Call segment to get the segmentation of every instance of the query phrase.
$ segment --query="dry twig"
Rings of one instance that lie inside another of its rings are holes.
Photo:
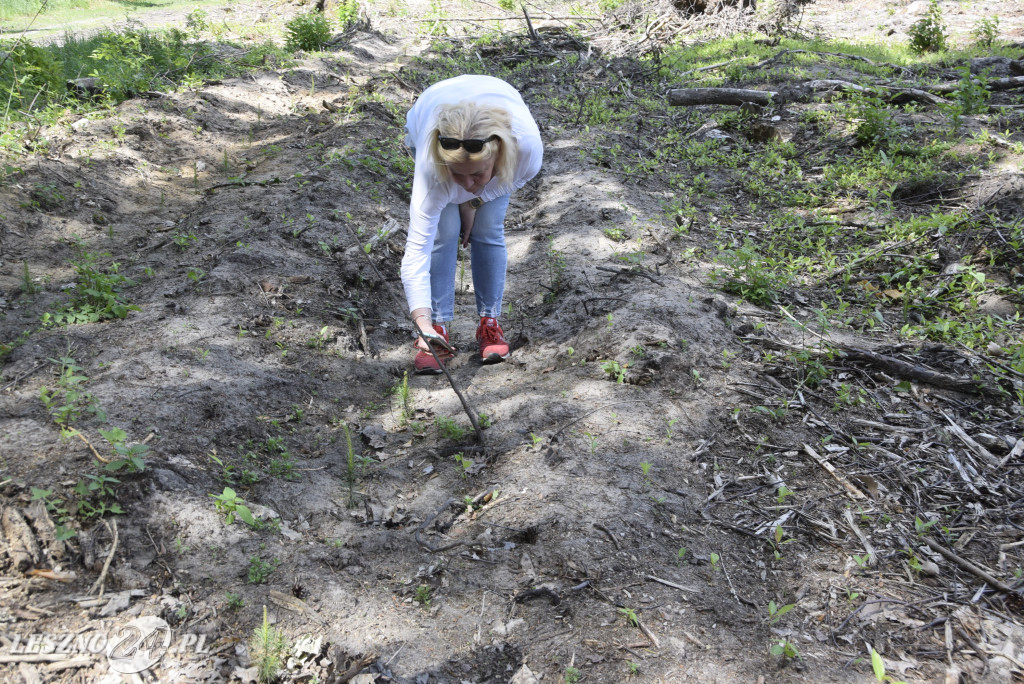
[[[98,595],[102,596],[105,581],[112,561],[115,555],[118,545],[119,538],[116,518],[110,524],[104,519],[104,523],[112,535],[112,542],[110,551],[104,564],[100,575],[89,590],[88,595],[98,591]]]

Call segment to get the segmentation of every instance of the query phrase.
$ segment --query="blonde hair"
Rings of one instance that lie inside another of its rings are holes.
[[[505,110],[497,107],[478,104],[467,99],[456,104],[440,105],[436,110],[436,126],[429,137],[429,150],[438,178],[447,183],[451,180],[449,165],[494,159],[493,175],[504,186],[511,186],[514,180],[518,161],[518,143],[512,134],[510,114]],[[484,144],[480,152],[472,154],[461,147],[455,150],[443,150],[437,136],[465,139],[487,140],[493,136],[497,138]]]

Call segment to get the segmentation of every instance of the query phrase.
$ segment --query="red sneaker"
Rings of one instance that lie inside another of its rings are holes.
[[[510,348],[504,337],[502,329],[495,318],[481,317],[479,326],[476,333],[476,338],[478,342],[483,363],[499,363],[510,356]]]
[[[414,372],[417,374],[439,374],[443,371],[432,353],[417,348],[417,353],[414,359]],[[446,365],[454,357],[453,353],[443,348],[435,346],[434,349],[441,364]],[[444,326],[434,323],[433,329],[447,341],[449,340],[448,333]]]

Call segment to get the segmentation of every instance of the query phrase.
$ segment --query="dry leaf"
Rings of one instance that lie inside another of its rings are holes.
[[[866,280],[860,280],[857,284],[867,291],[873,293],[878,291],[878,288]]]

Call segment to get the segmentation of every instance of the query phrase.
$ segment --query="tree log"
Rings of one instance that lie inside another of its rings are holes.
[[[1019,88],[1024,88],[1024,76],[1016,76],[1014,77],[1000,78],[986,81],[981,79],[972,79],[978,84],[990,91],[1001,91]],[[934,93],[943,93],[943,94],[956,92],[961,86],[959,81],[929,86],[923,86],[924,89]]]
[[[669,104],[673,106],[688,106],[718,104],[738,106],[748,102],[765,106],[771,104],[778,94],[774,92],[768,91],[722,88],[694,88],[692,89],[673,89],[668,92]]]

